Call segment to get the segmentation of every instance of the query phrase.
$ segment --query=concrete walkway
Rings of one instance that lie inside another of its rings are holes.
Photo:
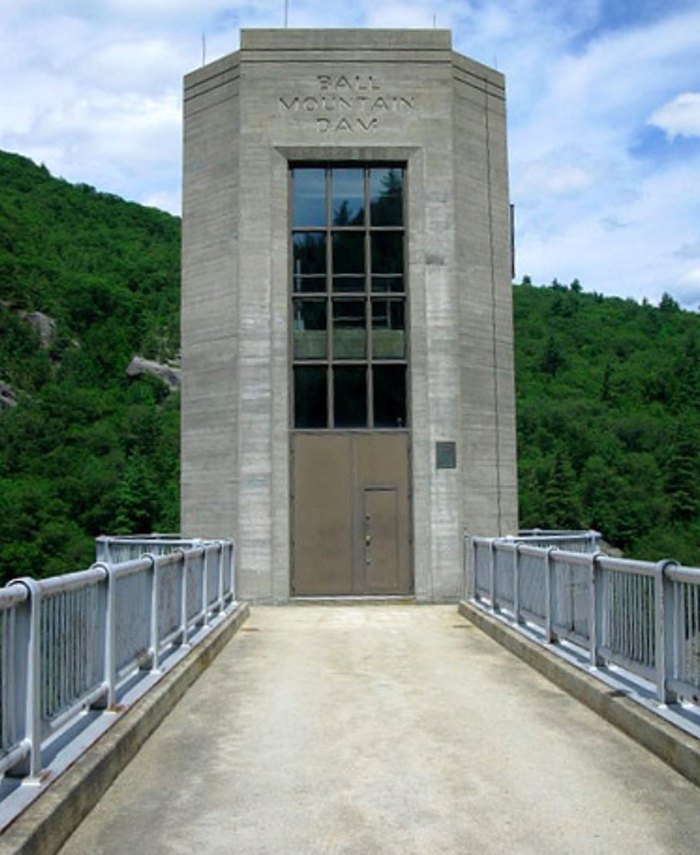
[[[502,649],[457,614],[454,607],[384,606],[294,606],[254,609],[250,620],[180,703],[62,850],[63,855],[238,853],[245,855],[413,853],[444,855],[527,853],[532,855],[698,853],[700,844],[700,792],[662,763]]]

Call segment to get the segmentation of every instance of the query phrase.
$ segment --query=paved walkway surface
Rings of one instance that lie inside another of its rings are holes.
[[[533,855],[694,853],[700,851],[700,791],[493,642],[459,616],[453,606],[381,606],[254,608],[250,620],[179,704],[62,850],[63,855],[190,853],[370,855],[527,853]]]

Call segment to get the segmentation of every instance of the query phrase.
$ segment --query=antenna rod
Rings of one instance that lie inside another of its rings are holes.
[[[202,65],[206,65],[206,36],[204,32],[202,34]]]
[[[288,28],[288,14],[289,0],[285,0],[284,9],[284,28]]]

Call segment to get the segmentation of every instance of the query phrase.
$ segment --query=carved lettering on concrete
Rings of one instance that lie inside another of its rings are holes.
[[[381,118],[394,114],[403,114],[417,110],[417,98],[413,95],[401,95],[384,92],[380,83],[373,75],[324,74],[316,76],[314,90],[303,94],[282,95],[278,96],[278,110],[283,115],[314,116],[317,132],[324,134],[335,132],[358,133],[371,133],[379,127]]]

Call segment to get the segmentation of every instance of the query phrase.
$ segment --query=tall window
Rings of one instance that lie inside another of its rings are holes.
[[[292,226],[291,231],[294,400],[294,427],[302,429],[346,428],[395,429],[407,426],[406,378],[407,366],[404,212],[404,168],[397,165],[331,166],[296,166],[291,169]]]

